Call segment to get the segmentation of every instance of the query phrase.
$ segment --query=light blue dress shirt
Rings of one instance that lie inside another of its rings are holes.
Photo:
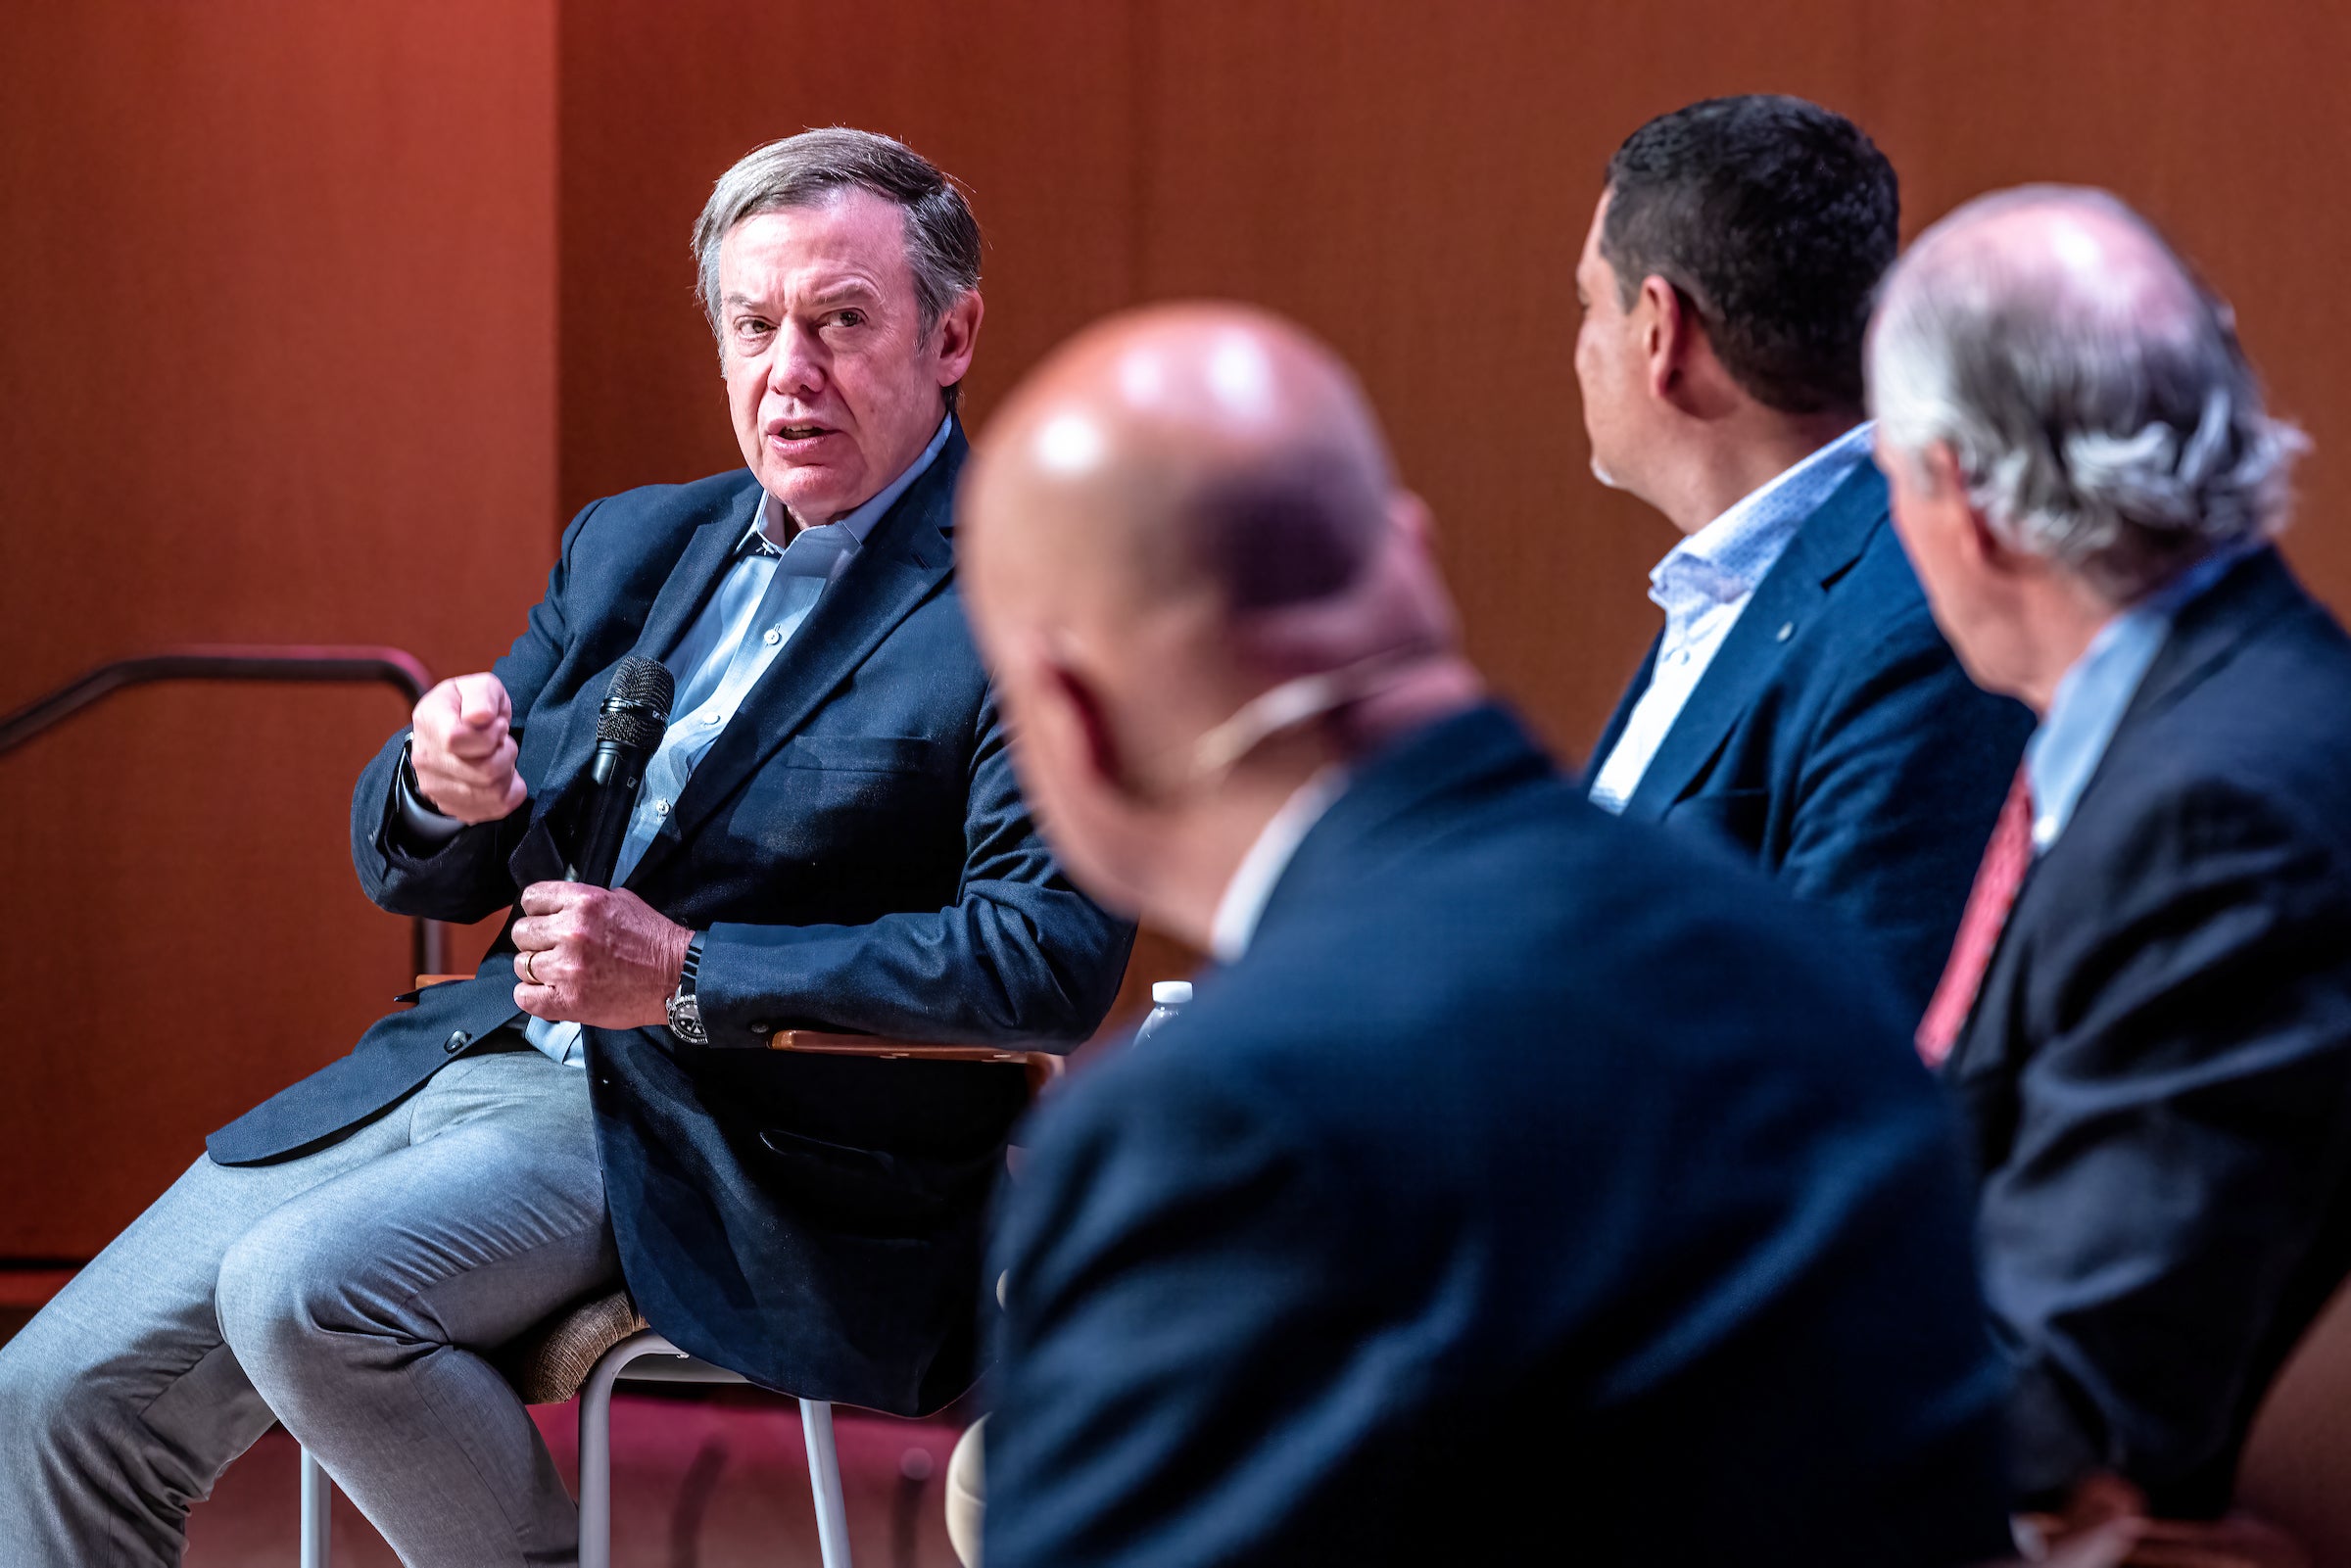
[[[1610,812],[1621,812],[1745,608],[1802,525],[1869,456],[1874,425],[1865,421],[1751,492],[1673,548],[1652,571],[1650,597],[1665,611],[1665,626],[1646,688],[1594,780],[1589,798]]]
[[[2154,594],[2110,619],[2059,681],[2046,715],[2026,745],[2025,764],[2034,809],[2032,835],[2036,854],[2044,853],[2062,832],[2104,755],[2123,717],[2167,640],[2178,611],[2219,582],[2234,564],[2258,546],[2257,543],[2222,550],[2194,565]]]
[[[824,590],[847,569],[873,528],[944,449],[953,425],[949,417],[912,464],[878,495],[832,522],[792,533],[788,514],[772,496],[766,497],[724,578],[674,648],[662,659],[677,684],[668,728],[648,768],[614,869],[613,885],[622,884],[663,826],[698,763],[708,753],[743,702],[806,620]],[[523,1030],[533,1045],[557,1063],[584,1068],[580,1023],[530,1019]],[[403,786],[400,803],[405,828],[427,842],[452,837],[460,825],[421,804]],[[780,535],[789,539],[780,550],[773,542]]]

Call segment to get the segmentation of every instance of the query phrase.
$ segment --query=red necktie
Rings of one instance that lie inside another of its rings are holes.
[[[1914,1038],[1920,1056],[1931,1069],[1939,1069],[1950,1052],[1974,1003],[1991,959],[2033,856],[2032,827],[2033,805],[2027,772],[2020,765],[1977,873],[1947,964]]]

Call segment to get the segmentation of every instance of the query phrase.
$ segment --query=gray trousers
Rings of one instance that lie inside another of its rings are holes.
[[[0,1568],[104,1568],[179,1562],[188,1506],[207,1497],[223,1468],[279,1420],[310,1449],[409,1566],[570,1563],[576,1555],[576,1511],[525,1407],[480,1354],[618,1275],[583,1073],[526,1048],[457,1060],[389,1114],[330,1147],[279,1164],[226,1168],[202,1158],[0,1352]]]

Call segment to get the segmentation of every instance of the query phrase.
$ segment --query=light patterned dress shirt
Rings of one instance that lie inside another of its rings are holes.
[[[1703,675],[1756,591],[1803,523],[1869,457],[1874,423],[1864,422],[1744,497],[1719,516],[1678,544],[1652,571],[1650,597],[1665,611],[1666,623],[1649,682],[1593,783],[1589,798],[1611,813],[1623,810]]]

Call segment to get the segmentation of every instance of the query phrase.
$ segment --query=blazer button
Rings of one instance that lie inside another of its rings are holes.
[[[750,1032],[756,1035],[766,1035],[772,1031],[773,1025],[768,1021],[754,1021],[748,1025]]]
[[[468,1032],[462,1029],[453,1030],[444,1043],[445,1053],[454,1054],[459,1052],[471,1043],[472,1038]]]

